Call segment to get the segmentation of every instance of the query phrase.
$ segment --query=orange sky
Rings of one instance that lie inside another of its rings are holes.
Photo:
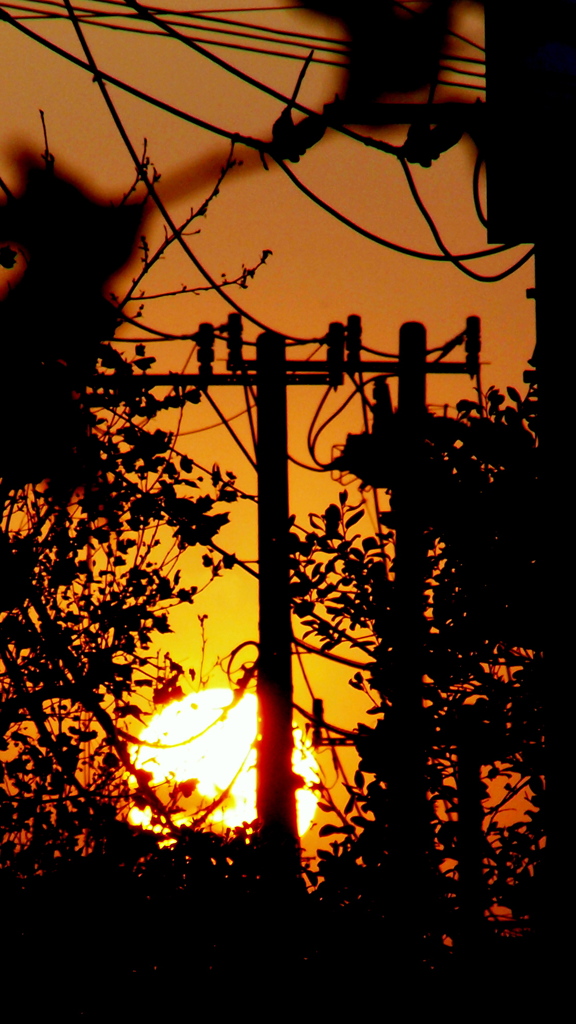
[[[389,352],[396,352],[399,326],[406,320],[421,320],[428,327],[430,348],[462,331],[467,314],[481,317],[485,384],[522,386],[522,372],[534,346],[534,304],[524,296],[533,283],[532,261],[500,284],[484,284],[468,279],[451,265],[412,259],[364,239],[311,203],[270,160],[268,172],[251,150],[237,147],[244,166],[232,170],[199,233],[188,238],[193,251],[215,278],[255,265],[266,248],[273,253],[247,289],[233,293],[244,309],[279,332],[302,337],[323,337],[329,322],[358,312],[363,319],[365,344]],[[43,109],[56,166],[74,175],[100,197],[116,201],[133,180],[133,165],[90,75],[0,22],[0,80],[4,105],[0,134],[0,173],[13,189],[19,188],[15,157],[23,148],[41,154],[43,143],[39,109]],[[86,34],[100,68],[155,97],[229,131],[267,140],[283,105],[171,39],[92,28]],[[308,187],[354,221],[386,239],[427,252],[438,252],[427,226],[411,198],[398,161],[331,130],[292,170]],[[159,190],[175,219],[181,218],[208,193],[229,150],[226,141],[114,89],[110,93],[138,152],[147,138],[148,152],[162,177]],[[199,656],[198,612],[208,612],[209,661],[225,655],[237,642],[257,636],[256,582],[235,569],[224,582],[209,589],[197,606],[183,608],[176,621],[171,654],[191,665]],[[473,146],[467,138],[428,169],[413,167],[414,178],[446,244],[456,253],[486,248],[486,234],[475,215],[472,197]],[[255,474],[222,428],[188,434],[217,420],[205,403],[187,408],[180,447],[199,461],[235,470],[244,489],[255,493]],[[147,303],[145,321],[165,331],[193,331],[202,320],[222,323],[229,311],[219,297],[207,292],[200,298],[185,296]],[[286,95],[291,95],[301,62],[212,47],[214,53]],[[272,5],[256,0],[249,13],[231,16],[278,29],[343,38],[336,21],[297,9],[254,11]],[[359,697],[344,685],[349,671],[309,658],[314,683],[326,700],[326,718],[348,722]],[[294,470],[291,475],[292,506],[301,519],[333,501],[338,485],[321,475]],[[316,111],[345,88],[344,73],[326,65],[313,63],[307,74],[298,100]],[[221,544],[244,558],[256,557],[254,506],[231,507],[232,524],[221,532]],[[198,286],[203,280],[175,246],[146,285],[149,291]],[[290,445],[293,453],[306,461],[305,430],[322,390],[298,388],[290,396]],[[63,19],[35,20],[23,24],[79,57],[82,52],[71,25]],[[474,395],[468,378],[435,377],[429,384],[429,400],[438,405]],[[465,0],[454,9],[454,29],[483,45],[482,6]],[[352,430],[361,430],[360,410],[352,407],[349,414],[336,420],[319,449],[323,457]],[[161,368],[182,369],[190,349],[190,343],[150,346]],[[468,264],[480,273],[496,273],[515,261],[527,247]],[[241,390],[229,388],[213,393],[227,416],[242,410]],[[152,248],[164,235],[161,219],[151,210],[144,227]],[[476,93],[439,87],[435,99],[472,100]],[[406,128],[369,130],[372,135],[400,144]],[[238,9],[238,0],[211,0],[211,10]],[[245,416],[233,422],[244,442],[250,443]],[[452,39],[452,53],[480,53]],[[172,9],[190,10],[189,0],[172,0]],[[297,673],[296,698],[309,704]],[[138,270],[137,256],[124,277],[124,283]],[[190,568],[198,574],[197,555],[189,554]],[[253,341],[258,330],[248,325],[245,336]],[[90,0],[85,7],[113,10]],[[43,5],[22,2],[20,8],[35,8]],[[114,290],[120,295],[123,281],[114,282]]]

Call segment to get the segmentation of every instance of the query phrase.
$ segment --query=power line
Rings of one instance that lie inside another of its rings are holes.
[[[387,240],[356,223],[326,202],[300,181],[291,169],[287,167],[285,162],[274,156],[275,161],[301,192],[332,216],[362,236],[375,243],[396,252],[418,258],[435,262],[450,262],[483,258],[515,248],[515,244],[508,244],[498,245],[491,249],[461,254],[452,254],[444,247],[442,253],[434,253],[422,252]],[[402,160],[403,165],[407,162]]]
[[[420,258],[438,261],[448,260],[464,272],[475,279],[489,282],[501,280],[520,267],[529,257],[528,255],[522,258],[512,267],[497,275],[478,275],[466,268],[459,265],[458,261],[480,258],[505,250],[514,246],[499,246],[477,253],[451,254],[439,239],[435,236],[441,250],[441,254],[423,253],[385,240],[350,220],[308,189],[282,161],[275,157],[277,163],[297,187],[309,198],[347,226],[367,238],[394,251]],[[258,140],[250,139],[225,131],[163,103],[99,70],[97,76],[101,84],[105,80],[126,90],[139,98],[152,103],[207,130],[215,132],[232,140],[237,140],[263,153],[268,147]],[[268,328],[260,322],[221,291],[221,286],[216,283],[202,266],[183,240],[180,233],[174,229],[177,239],[205,278],[233,308],[240,312],[249,320],[264,329]],[[425,216],[434,234],[435,229],[430,222],[429,216],[424,212],[410,175],[397,147],[393,147],[355,134],[344,129],[344,133],[384,151],[393,153],[400,159],[414,198]],[[0,17],[12,24],[44,45],[80,66],[92,71],[96,68],[82,61],[17,23],[4,11],[0,8]],[[287,98],[240,72],[241,77],[287,103]],[[129,6],[139,13],[147,11],[140,5],[127,0]],[[148,190],[158,206],[158,198],[149,182]],[[234,74],[236,70],[224,62],[216,61]],[[175,36],[186,43],[186,38],[176,31]],[[295,102],[299,109],[308,109]],[[167,220],[167,210],[163,214]],[[202,51],[204,56],[211,56]]]
[[[534,253],[534,247],[528,250],[514,265],[495,275],[481,275],[463,265],[462,260],[470,257],[457,256],[451,253],[445,245],[431,215],[420,197],[406,160],[400,156],[400,162],[408,183],[412,195],[418,208],[426,221],[436,242],[444,255],[461,272],[475,280],[485,283],[492,283],[500,281],[511,275],[532,257]]]
[[[176,226],[153,184],[143,172],[141,163],[107,90],[104,79],[95,62],[69,0],[64,0],[80,42],[86,56],[88,65],[99,88],[117,129],[133,161],[135,168],[139,171],[148,192],[168,226],[177,239],[185,253],[204,277],[214,288],[227,304],[251,322],[265,331],[271,330],[267,326],[245,310],[226,294],[219,284],[214,280],[192,251],[184,238],[181,230]]]

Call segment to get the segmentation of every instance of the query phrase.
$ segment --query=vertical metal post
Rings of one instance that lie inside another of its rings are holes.
[[[259,594],[260,645],[258,666],[259,740],[257,767],[257,811],[266,838],[285,847],[289,858],[295,855],[298,840],[295,793],[295,779],[292,768],[293,733],[292,726],[291,629],[289,600],[287,421],[285,368],[285,339],[267,331],[257,339],[257,427]]]

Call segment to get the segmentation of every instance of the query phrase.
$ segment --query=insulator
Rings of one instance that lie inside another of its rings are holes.
[[[242,369],[243,358],[242,357],[242,319],[240,314],[233,313],[228,316],[227,327],[227,346],[228,352],[227,365],[227,369],[233,373],[236,373]]]
[[[361,316],[353,315],[348,316],[346,334],[346,342],[347,364],[351,372],[356,372],[360,367],[361,340],[362,332]]]
[[[199,374],[201,378],[207,379],[211,377],[213,372],[214,348],[214,328],[212,324],[208,323],[201,323],[195,338],[197,345],[197,355]]]
[[[481,348],[480,317],[474,316],[468,316],[466,323],[465,339],[466,367],[467,371],[471,377],[477,376],[479,369],[479,356]]]
[[[336,388],[343,383],[344,375],[344,358],[345,330],[343,324],[336,322],[330,324],[326,338],[327,348],[327,356],[329,383],[332,387]]]

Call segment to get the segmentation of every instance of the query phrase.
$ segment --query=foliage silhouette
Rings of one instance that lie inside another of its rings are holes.
[[[85,429],[73,392],[84,387],[102,352],[102,342],[112,339],[119,321],[119,311],[101,295],[104,282],[126,263],[133,249],[142,215],[142,204],[104,206],[91,201],[72,183],[56,175],[50,162],[42,170],[26,154],[21,161],[27,182],[20,197],[9,196],[0,211],[0,237],[17,244],[27,271],[0,305],[0,323],[5,341],[3,360],[5,374],[13,384],[3,401],[0,424],[3,437],[11,437],[11,445],[4,445],[1,460],[2,477],[18,483],[31,482],[59,472],[66,457],[73,458],[73,450]]]
[[[167,686],[175,693],[184,670],[169,659],[160,669],[153,653],[154,640],[170,631],[169,613],[176,604],[192,603],[198,588],[181,583],[178,557],[191,546],[210,548],[215,536],[229,518],[228,506],[238,498],[233,475],[214,471],[208,484],[197,472],[190,457],[178,455],[173,434],[152,424],[158,413],[200,400],[194,389],[158,398],[136,388],[126,388],[135,371],[154,362],[139,345],[131,362],[108,344],[120,319],[118,309],[100,294],[105,279],[128,259],[141,215],[141,206],[102,207],[90,201],[74,185],[57,177],[49,163],[45,170],[30,168],[25,192],[0,209],[0,234],[25,251],[28,269],[0,306],[0,319],[9,342],[4,357],[9,373],[8,399],[3,408],[4,437],[15,440],[0,457],[0,658],[2,667],[0,785],[0,864],[28,877],[95,850],[102,852],[133,799],[152,808],[152,818],[170,830],[170,815],[151,787],[148,773],[135,769],[130,753],[131,727],[162,698]],[[225,561],[205,555],[210,578],[219,574]],[[94,370],[109,371],[96,397]]]
[[[423,958],[438,968],[453,945],[463,960],[478,962],[500,935],[519,936],[533,928],[537,914],[537,872],[544,839],[542,818],[543,730],[541,707],[541,642],[537,536],[527,510],[538,508],[535,389],[524,400],[510,387],[510,404],[495,388],[488,391],[485,409],[468,400],[458,403],[458,419],[427,417],[422,518],[427,549],[422,611],[425,621],[423,701],[426,766],[422,785],[427,793],[427,949]],[[327,905],[347,907],[351,918],[372,921],[385,948],[393,948],[391,907],[398,895],[394,855],[404,820],[416,810],[397,804],[398,778],[405,772],[396,683],[401,677],[399,632],[407,627],[395,616],[395,530],[400,527],[395,499],[401,453],[394,414],[386,438],[363,434],[365,475],[385,474],[391,509],[382,514],[383,533],[362,538],[355,530],[363,509],[349,506],[347,491],[320,516],[311,516],[312,529],[303,535],[292,531],[292,583],[294,610],[311,636],[328,651],[341,644],[343,635],[358,638],[373,660],[349,682],[369,697],[375,726],[358,725],[356,745],[361,760],[340,823],[322,827],[320,835],[336,837],[321,854],[316,881],[318,898]]]

